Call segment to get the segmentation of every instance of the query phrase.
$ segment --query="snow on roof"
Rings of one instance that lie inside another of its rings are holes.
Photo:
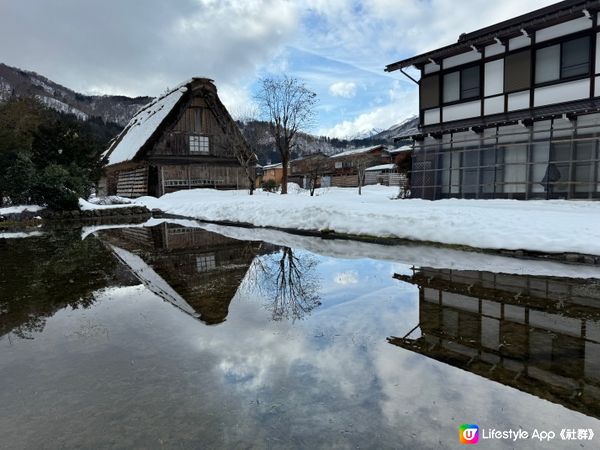
[[[369,171],[390,170],[394,169],[396,166],[396,164],[390,163],[391,164],[386,164],[369,167],[366,169],[364,170]]]
[[[408,152],[413,150],[413,147],[409,145],[406,145],[390,150],[389,151],[390,154],[402,153],[403,152]]]
[[[263,169],[268,169],[283,168],[282,163],[276,163],[274,164],[265,165],[264,164]]]
[[[380,145],[376,145],[378,146],[374,146],[361,148],[345,151],[331,156],[331,158],[336,158],[350,156],[368,152],[379,148],[383,146]]]
[[[198,313],[157,273],[140,257],[128,251],[110,244],[111,249],[120,260],[131,269],[133,274],[151,291],[166,301],[172,304],[183,311],[194,317],[199,317]]]
[[[151,102],[147,105],[141,108],[131,120],[116,140],[116,145],[107,151],[108,159],[107,164],[110,165],[119,163],[130,160],[135,157],[140,148],[145,144],[187,90],[185,86],[190,81],[188,81]]]

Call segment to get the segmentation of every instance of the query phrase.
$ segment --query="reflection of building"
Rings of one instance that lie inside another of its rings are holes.
[[[396,278],[419,286],[419,325],[403,338],[388,338],[391,343],[407,349],[590,415],[600,417],[600,292],[597,283],[566,279],[494,274],[485,272],[454,271],[424,268],[415,271],[412,276],[396,275]],[[417,328],[421,329],[421,337],[410,338]]]
[[[195,228],[188,228],[167,224],[163,224],[150,228],[126,228],[100,231],[99,236],[149,289],[181,309],[195,316],[199,316],[204,323],[217,325],[226,319],[230,302],[236,293],[254,258],[260,249],[260,244],[252,242],[238,241],[218,234]]]

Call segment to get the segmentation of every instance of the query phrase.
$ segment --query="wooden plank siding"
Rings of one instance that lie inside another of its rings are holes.
[[[125,197],[134,198],[147,195],[148,193],[148,168],[147,167],[126,171],[118,172],[117,189],[117,195]]]
[[[210,109],[204,98],[194,97],[183,110],[172,128],[164,133],[153,148],[148,153],[148,158],[171,156],[183,156],[195,159],[202,159],[208,156],[226,158],[236,161],[234,151],[233,137],[225,132],[219,124],[214,112]],[[209,154],[191,154],[189,147],[189,135],[200,135],[209,137]]]
[[[208,164],[189,164],[185,165],[165,165],[161,167],[160,177],[163,188],[163,193],[171,192],[175,190],[204,187],[236,189],[246,185],[246,177],[243,168],[236,166],[224,166]]]

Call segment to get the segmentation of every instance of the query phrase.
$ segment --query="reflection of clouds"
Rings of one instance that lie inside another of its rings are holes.
[[[231,304],[227,322],[209,328],[151,293],[142,286],[102,291],[90,310],[62,311],[50,319],[42,337],[27,343],[17,342],[4,359],[43,361],[44,370],[11,375],[10,393],[0,390],[0,400],[11,412],[9,435],[15,441],[21,433],[37,434],[28,444],[43,443],[60,430],[74,447],[89,447],[91,442],[109,447],[102,430],[88,425],[91,418],[119,415],[119,425],[130,432],[129,446],[156,446],[159,437],[171,447],[198,447],[200,441],[208,447],[264,447],[269,438],[274,447],[304,447],[455,448],[458,424],[469,421],[487,427],[534,427],[557,430],[564,426],[591,427],[600,432],[599,421],[386,343],[386,336],[406,334],[419,320],[418,289],[389,277],[395,269],[391,264],[368,260],[341,261],[320,256],[319,275],[331,284],[323,286],[322,305],[306,321],[272,321],[270,312],[261,307],[264,299],[240,288]],[[88,321],[106,324],[110,338],[92,335],[84,342],[67,342],[64,337]],[[34,415],[39,400],[53,405],[57,417],[64,417],[64,423],[50,425],[42,408]],[[336,273],[356,273],[362,282],[346,287],[332,282]],[[69,392],[57,392],[55,386],[69,386]],[[44,431],[39,429],[39,423],[49,423]],[[528,441],[527,447],[543,445]],[[116,412],[133,411],[123,417]]]
[[[337,273],[334,277],[334,282],[337,284],[344,285],[353,284],[357,284],[359,280],[358,274],[354,271],[345,271],[347,272],[343,272]]]

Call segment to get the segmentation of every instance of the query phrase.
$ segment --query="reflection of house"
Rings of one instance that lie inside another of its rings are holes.
[[[398,279],[418,285],[420,292],[420,312],[419,325],[403,338],[392,337],[388,340],[396,345],[565,406],[589,415],[600,417],[600,291],[596,283],[568,279],[494,274],[495,273],[443,270],[424,268],[415,271],[412,276],[396,275]],[[411,338],[411,336],[420,327],[421,337]]]
[[[377,145],[377,146],[355,149],[342,152],[331,156],[330,161],[332,177],[331,182],[331,186],[348,187],[354,187],[358,186],[358,172],[357,167],[361,165],[365,167],[370,167],[391,163],[391,158],[384,145]]]
[[[217,324],[224,321],[228,313],[229,305],[255,256],[259,252],[260,244],[236,240],[200,229],[163,224],[152,228],[125,228],[100,231],[99,236],[150,290],[190,314],[200,316],[201,320],[208,324]]]
[[[137,113],[119,136],[113,141],[105,156],[107,163],[105,185],[106,193],[130,197],[145,195],[159,196],[165,193],[183,189],[205,187],[229,189],[248,186],[248,176],[238,160],[250,160],[253,156],[239,129],[218,97],[216,87],[210,79],[194,78],[150,103]]]
[[[390,64],[385,68],[388,72],[414,67],[420,72],[419,132],[413,134],[415,148],[411,179],[413,196],[434,199],[451,197],[474,198],[599,198],[599,167],[598,136],[600,128],[600,78],[598,2],[585,0],[567,0],[460,36],[455,43]]]

